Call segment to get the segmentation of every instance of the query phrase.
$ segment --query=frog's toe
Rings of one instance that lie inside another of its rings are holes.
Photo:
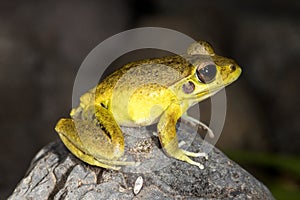
[[[140,162],[127,162],[130,163],[125,165],[131,166],[135,166],[136,167],[140,165],[142,163]]]
[[[201,164],[195,161],[194,161],[190,158],[188,157],[190,156],[194,157],[205,156],[205,154],[201,153],[196,153],[190,152],[180,149],[178,150],[180,151],[178,151],[176,156],[174,157],[182,161],[184,161],[192,165],[198,166],[200,169],[204,169],[204,165]]]
[[[121,166],[138,166],[142,163],[139,162],[131,161],[122,161],[114,160],[110,160],[96,159],[100,162],[104,163],[108,165]]]
[[[196,162],[196,164],[195,165],[199,167],[201,170],[204,169],[204,165],[201,164]]]
[[[203,152],[197,152],[199,153],[190,152],[185,150],[181,150],[183,151],[185,155],[193,157],[203,157],[207,160],[208,160],[208,156],[207,153]]]
[[[190,164],[197,166],[201,169],[204,169],[204,165],[201,164],[201,163],[194,161],[190,159],[185,161],[188,162]]]

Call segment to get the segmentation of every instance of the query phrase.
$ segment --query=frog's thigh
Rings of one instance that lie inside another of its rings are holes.
[[[120,169],[112,164],[103,164],[106,162],[96,160],[95,158],[88,153],[84,146],[83,142],[79,136],[78,135],[78,129],[82,129],[82,126],[88,125],[83,121],[77,121],[76,126],[72,119],[60,119],[55,128],[57,132],[58,132],[61,139],[66,146],[74,155],[82,160],[87,163],[101,167],[113,169]]]
[[[122,156],[123,152],[124,151],[120,151],[120,145],[116,147],[116,141],[112,141],[113,138],[108,137],[99,126],[97,126],[89,121],[68,119],[61,119],[56,126],[56,130],[59,134],[62,140],[71,152],[82,160],[90,164],[106,168],[119,169],[113,165],[137,165],[140,163],[131,162],[119,161],[115,160]]]
[[[124,152],[124,137],[122,131],[120,127],[115,120],[112,113],[108,110],[105,108],[101,106],[95,106],[96,113],[95,114],[96,118],[98,122],[101,127],[104,127],[107,138],[109,138],[109,142],[102,145],[109,145],[111,153],[114,157],[114,158],[118,158],[122,156]]]

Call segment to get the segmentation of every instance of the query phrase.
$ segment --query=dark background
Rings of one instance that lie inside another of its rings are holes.
[[[218,54],[233,58],[243,67],[243,73],[240,79],[226,90],[228,109],[225,127],[217,146],[230,157],[248,170],[271,189],[274,196],[279,199],[299,199],[300,195],[300,105],[299,89],[300,83],[300,1],[285,0],[273,1],[240,1],[236,0],[220,1],[203,1],[155,0],[143,1],[135,0],[86,1],[74,0],[16,1],[2,0],[0,4],[0,86],[1,90],[0,135],[0,199],[6,198],[26,172],[32,158],[42,147],[58,138],[53,128],[60,117],[67,116],[71,108],[72,87],[78,69],[85,56],[98,44],[110,36],[131,28],[147,26],[154,26],[170,28],[184,33],[197,40],[205,40],[211,43]],[[210,117],[204,114],[204,121]],[[203,107],[210,102],[205,101]]]

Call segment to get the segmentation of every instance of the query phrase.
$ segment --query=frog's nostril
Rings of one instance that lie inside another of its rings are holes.
[[[236,66],[235,65],[231,65],[230,68],[231,72],[235,71],[236,70]]]

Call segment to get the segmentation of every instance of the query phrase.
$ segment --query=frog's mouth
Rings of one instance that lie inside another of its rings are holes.
[[[224,88],[228,85],[231,83],[223,85],[221,86],[223,87],[214,87],[207,89],[209,90],[202,91],[187,97],[184,97],[184,100],[190,100],[201,101],[216,94],[218,92]]]
[[[207,98],[214,95],[221,90],[227,86],[221,86],[223,87],[218,87],[209,89],[209,90],[197,93],[196,94],[194,98],[195,99],[200,99],[204,97],[205,98]]]
[[[185,97],[181,100],[189,100],[198,101],[198,102],[203,100],[211,96],[212,96],[218,92],[225,87],[219,88],[221,87],[215,89],[211,89],[207,91],[200,92],[188,97]]]

